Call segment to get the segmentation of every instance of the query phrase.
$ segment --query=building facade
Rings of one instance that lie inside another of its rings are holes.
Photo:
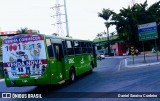
[[[127,46],[119,41],[115,41],[118,39],[118,36],[116,35],[112,36],[108,37],[110,38],[104,37],[99,37],[98,39],[98,37],[93,40],[95,44],[96,48],[96,52],[97,54],[101,54],[108,55],[108,46],[110,46],[110,53],[111,51],[110,55],[113,56],[119,56],[126,55]]]

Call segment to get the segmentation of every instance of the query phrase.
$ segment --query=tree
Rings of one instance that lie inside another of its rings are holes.
[[[102,10],[102,14],[99,14],[99,16],[106,20],[105,25],[109,25],[105,27],[107,27],[111,25],[115,25],[116,27],[117,33],[119,37],[120,40],[122,40],[129,45],[133,45],[141,47],[141,45],[138,38],[138,25],[139,25],[152,22],[160,22],[160,1],[153,4],[149,7],[148,8],[147,0],[143,3],[137,4],[137,3],[132,6],[133,7],[128,6],[127,8],[122,8],[119,13],[116,13],[108,9],[104,9]],[[158,32],[160,32],[160,25],[158,25]],[[111,18],[109,23],[109,20],[108,22],[109,17],[106,17],[110,15]],[[148,45],[152,42],[148,41],[147,44]]]
[[[99,47],[96,48],[101,49],[100,42],[100,38],[104,35],[102,33],[98,33],[97,36],[99,40]]]
[[[0,38],[0,54],[2,57],[2,44],[3,40],[4,39]],[[2,62],[1,59],[0,62]]]
[[[21,28],[18,30],[18,34],[28,34],[28,28],[24,27],[26,28]]]
[[[110,9],[104,9],[104,7],[101,13],[98,13],[98,16],[104,19],[105,21],[106,19],[105,25],[107,29],[108,41],[108,54],[109,56],[111,52],[110,48],[109,35],[109,29],[110,25],[109,20],[111,16],[113,13]]]
[[[58,35],[60,34],[54,33],[51,35],[58,36],[60,36]]]

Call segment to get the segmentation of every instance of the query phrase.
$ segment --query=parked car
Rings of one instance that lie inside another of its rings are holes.
[[[97,57],[98,60],[105,59],[105,55],[103,54],[98,54]]]
[[[105,59],[105,55],[104,54],[100,54],[101,59]]]

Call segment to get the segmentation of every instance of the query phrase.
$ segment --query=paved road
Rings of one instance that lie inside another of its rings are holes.
[[[119,70],[119,64],[122,59],[123,58],[107,58],[107,59],[100,61],[98,61],[98,68],[96,68],[92,74],[89,74],[82,77],[78,79],[75,83],[71,84],[67,84],[63,85],[63,87],[54,88],[46,87],[42,89],[43,88],[33,87],[7,88],[5,87],[3,82],[0,82],[0,91],[5,92],[3,91],[7,91],[30,92],[36,91],[37,92],[43,92],[41,93],[45,95],[42,97],[51,97],[58,96],[59,91],[61,95],[62,93],[60,92],[72,92],[73,96],[74,96],[73,92],[75,92],[75,94],[84,94],[76,92],[160,92],[160,86],[159,88],[160,82],[160,66],[158,65],[151,66],[139,68],[131,68],[127,69]],[[59,99],[59,98],[52,99],[48,99],[46,100],[63,101],[86,101],[90,100],[109,101],[122,101],[126,100],[131,101],[137,101],[137,100],[141,101],[141,99],[135,99],[129,98],[131,99],[125,98],[121,99],[109,98],[111,99],[103,98],[87,98],[92,94],[94,93],[84,93],[87,95],[84,95],[86,98],[63,98]],[[143,99],[143,101],[150,101],[154,99],[152,99]],[[12,99],[13,101],[18,100],[22,100],[20,99]],[[36,100],[41,100],[39,99],[33,99]],[[63,93],[64,95],[67,93]]]

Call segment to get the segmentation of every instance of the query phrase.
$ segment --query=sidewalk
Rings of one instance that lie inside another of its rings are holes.
[[[154,55],[146,55],[145,60],[144,62],[144,58],[143,55],[139,55],[141,56],[134,56],[134,63],[133,60],[132,56],[128,57],[130,58],[124,58],[126,59],[122,60],[121,65],[122,68],[127,68],[140,67],[153,65],[157,65],[160,64],[160,57],[159,55],[158,60],[157,62],[157,57]]]
[[[2,81],[4,81],[4,79],[0,79],[0,83]]]

